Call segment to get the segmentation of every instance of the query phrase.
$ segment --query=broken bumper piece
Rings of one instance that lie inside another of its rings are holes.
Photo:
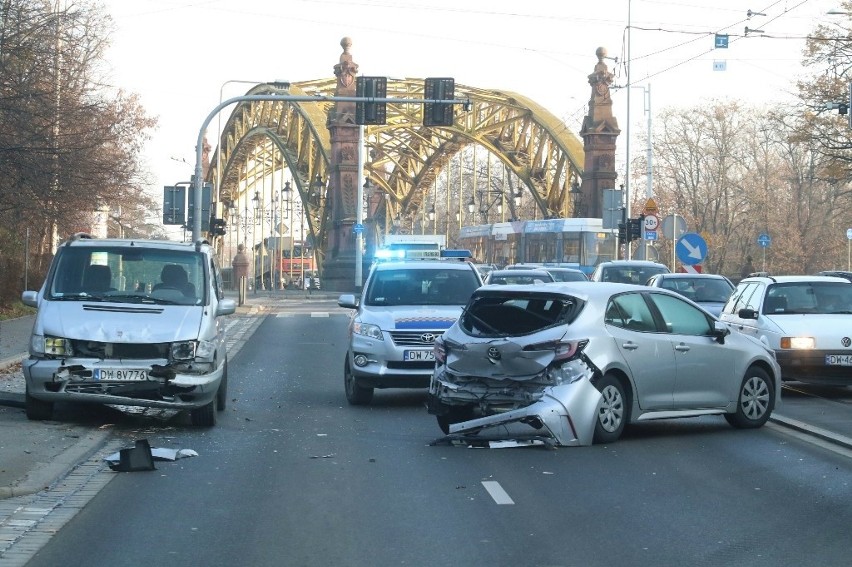
[[[586,378],[575,382],[546,388],[540,400],[525,407],[450,425],[448,439],[476,442],[502,440],[514,440],[550,438],[559,446],[587,446],[592,444],[596,419],[602,400],[600,392]]]

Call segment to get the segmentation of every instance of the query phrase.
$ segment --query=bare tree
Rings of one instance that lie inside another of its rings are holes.
[[[102,7],[87,0],[80,0],[64,11],[43,0],[1,0],[0,5],[0,256],[6,278],[0,282],[0,292],[5,297],[18,295],[17,275],[21,273],[24,227],[29,229],[34,276],[43,275],[51,255],[55,237],[91,227],[91,213],[104,207],[122,206],[128,210],[153,206],[143,190],[145,180],[139,157],[154,121],[147,116],[135,96],[107,86],[104,54],[112,24]]]
[[[818,150],[818,142],[800,133],[808,122],[789,108],[761,109],[746,107],[742,103],[717,101],[686,109],[666,110],[661,117],[662,129],[655,138],[656,168],[656,191],[661,208],[684,216],[691,230],[702,234],[711,246],[704,268],[708,271],[736,276],[746,257],[766,258],[768,269],[775,273],[810,273],[835,266],[839,253],[838,226],[849,217],[849,200],[832,169],[833,160]],[[765,232],[772,237],[771,247],[761,250],[756,237]]]

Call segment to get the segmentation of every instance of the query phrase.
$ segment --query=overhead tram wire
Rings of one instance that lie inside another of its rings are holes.
[[[697,54],[654,73],[645,76],[641,80],[647,80],[677,68],[683,65],[715,51],[715,47],[703,51]],[[809,0],[801,0],[798,4],[773,17],[766,21],[760,24],[764,26],[773,22],[784,16],[789,15],[792,11],[809,2]],[[735,34],[728,34],[735,36],[728,44],[750,37],[773,38],[765,34],[758,36],[750,36]],[[645,58],[677,48],[678,46],[672,46],[652,53],[633,58],[635,60]],[[720,32],[748,22],[750,18],[747,18],[718,29]],[[783,1],[777,0],[767,7],[762,9],[761,12],[766,12]],[[696,41],[701,38],[697,38],[681,45]],[[715,34],[719,32],[707,32],[708,35]],[[783,39],[795,39],[797,38],[785,38]]]

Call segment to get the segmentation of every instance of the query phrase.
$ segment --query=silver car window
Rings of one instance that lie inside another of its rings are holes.
[[[657,332],[653,316],[641,293],[627,293],[615,296],[611,299],[606,311],[605,322],[632,330],[646,332]]]
[[[649,295],[662,316],[667,331],[674,334],[686,335],[703,336],[711,334],[712,330],[710,322],[706,314],[700,310],[676,297],[658,293]]]
[[[468,306],[459,321],[460,327],[467,333],[474,336],[514,336],[534,333],[559,324],[570,323],[577,314],[580,303],[570,298],[539,295],[513,294],[491,294],[475,297]]]

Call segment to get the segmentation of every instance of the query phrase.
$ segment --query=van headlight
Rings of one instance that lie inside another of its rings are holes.
[[[213,361],[216,349],[215,343],[208,341],[184,341],[172,343],[169,355],[171,360],[178,361],[189,361],[194,360],[198,362],[209,362]]]
[[[39,335],[35,334],[31,336],[30,347],[31,354],[35,355],[65,357],[74,355],[71,343],[68,339],[58,337]]]

